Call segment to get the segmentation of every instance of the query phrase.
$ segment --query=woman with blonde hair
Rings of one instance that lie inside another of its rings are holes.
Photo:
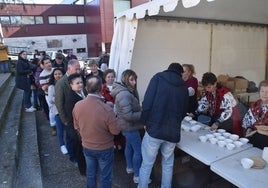
[[[188,113],[193,113],[196,109],[198,106],[197,93],[199,92],[197,91],[198,85],[198,79],[193,76],[195,73],[195,69],[193,65],[191,64],[184,64],[182,65],[184,72],[182,73],[182,77],[185,82],[186,86],[188,87],[189,97]]]
[[[133,70],[127,69],[122,74],[121,83],[114,83],[111,93],[115,100],[115,110],[122,133],[126,139],[125,151],[126,167],[127,174],[134,173],[133,179],[134,183],[138,183],[139,179],[139,171],[141,164],[142,159],[141,152],[141,137],[138,129],[142,129],[143,127],[140,122],[141,108],[139,101],[139,98],[137,88],[137,74]]]

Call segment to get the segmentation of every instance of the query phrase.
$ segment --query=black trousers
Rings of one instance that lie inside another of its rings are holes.
[[[257,148],[263,149],[264,147],[268,147],[268,136],[257,133],[256,133],[251,137],[249,137],[249,142],[253,144],[254,147],[259,147]]]
[[[72,125],[68,125],[67,127],[66,125],[66,131],[68,138],[69,136],[70,142],[67,147],[68,147],[68,151],[71,159],[72,158],[74,157],[77,162],[80,174],[82,175],[86,175],[86,163],[85,158],[83,152],[82,142],[80,138],[79,134],[74,128]]]

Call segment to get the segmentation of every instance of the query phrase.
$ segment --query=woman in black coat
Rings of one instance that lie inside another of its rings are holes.
[[[72,110],[77,102],[84,99],[85,98],[85,94],[84,89],[82,77],[80,74],[74,73],[76,74],[71,74],[68,78],[71,90],[70,91],[66,98],[67,103],[64,104],[64,109],[69,118],[70,118],[68,122],[72,123],[66,127],[66,131],[68,136],[70,139],[69,143],[67,145],[68,152],[70,157],[71,162],[77,162],[79,170],[81,175],[86,175],[86,162],[83,153],[83,149],[82,144],[79,133],[74,129],[73,122]]]
[[[23,98],[24,106],[26,112],[33,112],[37,110],[32,106],[31,99],[31,86],[30,77],[33,73],[33,71],[35,68],[35,66],[28,61],[27,56],[27,52],[25,51],[21,51],[18,56],[18,60],[16,68],[16,87],[20,89],[24,90]]]

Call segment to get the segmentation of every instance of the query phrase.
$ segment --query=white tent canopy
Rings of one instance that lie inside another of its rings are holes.
[[[244,28],[232,28],[233,32],[230,36],[240,36],[240,33],[236,33],[237,30],[242,31],[241,35],[245,38],[252,38],[253,41],[260,41],[257,45],[258,54],[262,57],[260,61],[265,61],[264,50],[266,51],[267,45],[267,31],[266,31],[268,24],[268,0],[217,0],[210,2],[212,0],[159,0],[154,0],[118,14],[115,20],[115,28],[111,48],[110,63],[110,67],[116,70],[118,76],[117,79],[119,80],[122,72],[127,68],[140,67],[133,64],[133,61],[140,61],[140,58],[136,58],[136,54],[139,50],[137,46],[142,42],[139,40],[146,40],[145,33],[150,30],[151,33],[147,33],[147,36],[151,34],[158,34],[160,39],[165,37],[165,26],[169,31],[172,24],[163,24],[159,22],[155,24],[143,21],[154,17],[156,20],[165,18],[167,21],[172,20],[192,22],[214,23],[214,26],[205,25],[199,26],[191,25],[192,28],[197,26],[197,29],[188,30],[193,32],[198,31],[195,35],[202,33],[205,27],[204,36],[199,39],[193,35],[185,35],[185,37],[193,36],[199,40],[203,40],[207,37],[208,40],[219,41],[212,38],[219,33],[220,33],[217,39],[225,35],[222,31],[231,29],[222,28],[216,24],[220,23],[223,25],[227,24],[232,25],[246,25],[255,27],[249,30],[250,35],[243,35]],[[213,66],[211,60],[217,61],[219,57],[211,57],[218,51],[212,52],[210,51],[203,60],[205,62],[210,65],[203,65],[201,71],[209,71]],[[173,35],[177,33],[181,33],[181,26],[173,26],[175,30],[179,27],[179,31],[169,34]],[[168,41],[172,42],[171,36],[167,35],[165,38]],[[161,70],[162,66],[158,63],[154,61],[155,65]],[[140,37],[136,36],[138,30],[140,31],[139,36],[144,35]],[[173,49],[168,49],[171,54]],[[237,53],[232,48],[232,53]],[[263,64],[258,68],[263,69]],[[191,49],[189,49],[185,54],[189,53]],[[210,43],[205,40],[205,44]],[[221,53],[221,58],[226,58],[222,55]],[[145,27],[149,28],[146,30],[143,28]],[[208,45],[208,51],[211,46]],[[257,81],[262,78],[256,78]],[[257,37],[261,35],[261,39]],[[156,45],[153,41],[152,45]],[[145,62],[149,64],[153,62]],[[190,1],[194,4],[189,4]],[[150,28],[155,27],[155,30]],[[151,74],[146,75],[151,77]],[[206,69],[203,67],[210,67]],[[214,46],[218,48],[214,43]],[[245,47],[239,47],[240,49]],[[214,33],[213,31],[218,31]]]
[[[1,23],[0,24],[0,42],[2,42],[3,44],[4,40],[3,38],[5,37],[3,35]]]
[[[117,19],[120,19],[121,17],[126,16],[128,20],[132,20],[133,18],[140,19],[145,17],[145,15],[153,16],[155,15],[164,16],[181,17],[194,18],[198,18],[229,21],[244,22],[266,24],[268,24],[268,10],[267,12],[268,5],[268,1],[264,0],[217,0],[210,2],[211,0],[155,0],[141,5],[120,13],[117,15]],[[189,2],[193,2],[192,7],[187,6]],[[185,8],[186,5],[188,8]]]

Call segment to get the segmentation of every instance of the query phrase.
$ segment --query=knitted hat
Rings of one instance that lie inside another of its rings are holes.
[[[171,63],[168,68],[168,70],[172,70],[175,71],[180,75],[184,72],[183,69],[183,67],[178,63]]]

